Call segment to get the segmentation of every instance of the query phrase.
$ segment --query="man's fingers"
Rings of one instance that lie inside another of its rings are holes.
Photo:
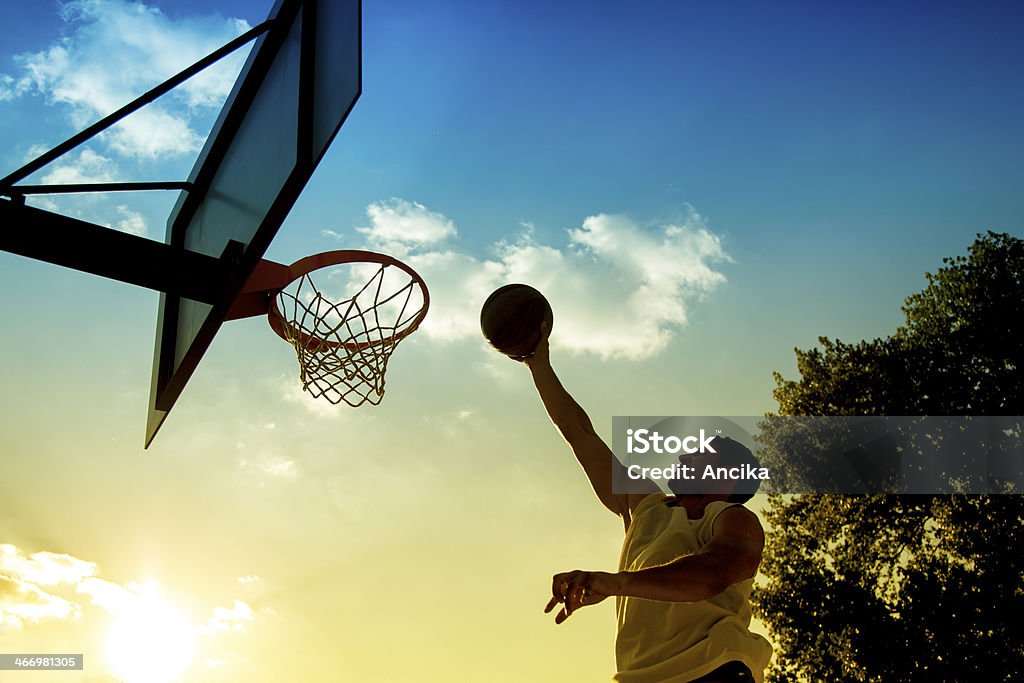
[[[580,572],[570,581],[565,593],[565,610],[568,616],[579,607],[583,605],[583,598],[585,590],[586,573]]]
[[[576,569],[575,571],[567,572],[554,575],[552,582],[552,595],[561,602],[565,599],[568,588],[572,581],[580,572]]]
[[[567,620],[576,609],[588,604],[593,604],[587,600],[594,597],[589,590],[590,572],[575,570],[574,571],[558,574],[553,577],[552,584],[552,596],[545,609],[545,613],[552,611],[560,602],[563,606],[555,616],[555,623],[560,624]]]
[[[552,597],[549,601],[545,609],[545,613],[548,613],[554,609],[561,603],[567,602],[567,593],[573,578],[580,572],[576,571],[554,574],[552,581]],[[555,623],[560,624],[564,622],[570,614],[564,606],[555,614]]]
[[[549,601],[547,605],[544,610],[545,613],[549,613],[559,603],[559,599],[556,597],[552,597]]]

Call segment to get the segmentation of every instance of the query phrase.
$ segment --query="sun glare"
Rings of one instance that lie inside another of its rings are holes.
[[[191,662],[195,652],[195,631],[185,618],[176,610],[159,598],[148,596],[135,603],[122,614],[108,632],[106,643],[107,657],[116,675],[125,683],[174,683]]]

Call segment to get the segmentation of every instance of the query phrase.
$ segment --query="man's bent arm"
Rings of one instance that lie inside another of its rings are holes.
[[[715,532],[711,541],[698,553],[682,557],[665,565],[636,571],[607,572],[575,570],[555,575],[552,584],[552,596],[544,612],[549,612],[561,603],[563,608],[556,614],[555,622],[561,624],[575,611],[584,606],[596,604],[613,595],[669,602],[696,602],[712,598],[734,584],[753,577],[759,564],[764,542],[763,531],[755,515],[744,507],[732,507],[721,512],[715,522]]]
[[[716,531],[712,540],[698,553],[682,557],[665,565],[636,571],[626,571],[616,574],[616,594],[653,600],[680,602],[700,601],[714,597],[733,584],[753,577],[760,562],[764,541],[763,529],[753,512],[738,506],[723,510],[715,521]]]

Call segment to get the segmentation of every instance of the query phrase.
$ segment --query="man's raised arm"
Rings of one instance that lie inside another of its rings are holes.
[[[612,490],[614,468],[622,468],[610,449],[596,433],[589,417],[583,409],[564,388],[551,366],[547,338],[549,330],[545,325],[538,347],[532,356],[523,362],[529,367],[535,385],[549,417],[570,446],[576,458],[583,468],[596,494],[604,506],[614,513],[622,517],[628,526],[631,500],[624,494],[614,494]]]

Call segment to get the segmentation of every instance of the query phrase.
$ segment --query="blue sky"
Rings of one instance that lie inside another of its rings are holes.
[[[418,665],[442,672],[452,653],[421,640],[424,632],[477,647],[463,665],[468,680],[592,680],[610,674],[613,612],[603,604],[555,631],[541,612],[550,574],[574,566],[613,567],[621,530],[600,509],[544,415],[521,368],[486,349],[476,326],[480,302],[500,283],[523,279],[545,291],[555,310],[555,366],[606,436],[614,415],[757,415],[773,409],[771,371],[794,377],[793,347],[813,347],[819,334],[851,341],[890,334],[901,321],[900,305],[946,257],[961,254],[981,230],[1024,234],[1020,159],[1024,158],[1024,54],[1019,39],[1024,11],[1018,3],[763,3],[387,2],[363,7],[363,95],[267,254],[282,263],[329,249],[370,247],[398,255],[422,272],[432,292],[432,309],[422,329],[400,347],[389,369],[388,394],[380,407],[350,411],[308,402],[297,385],[295,359],[259,319],[226,324],[150,451],[142,451],[157,294],[0,253],[0,314],[8,321],[0,345],[5,384],[0,394],[0,574],[17,580],[18,592],[0,590],[0,634],[29,649],[70,642],[102,659],[102,633],[122,603],[161,592],[196,626],[199,654],[182,681],[284,680],[291,652],[304,655],[311,681],[339,671],[370,681],[389,637],[409,644],[409,657],[394,661],[396,676],[425,681]],[[0,166],[10,171],[267,16],[269,2],[8,2],[0,45]],[[234,76],[237,59],[38,174],[50,180],[184,179]],[[37,204],[159,240],[174,194],[36,199]],[[411,560],[432,591],[390,594]],[[491,609],[481,613],[473,596],[493,589],[494,576],[502,588]],[[43,569],[56,562],[67,572],[48,584]]]

